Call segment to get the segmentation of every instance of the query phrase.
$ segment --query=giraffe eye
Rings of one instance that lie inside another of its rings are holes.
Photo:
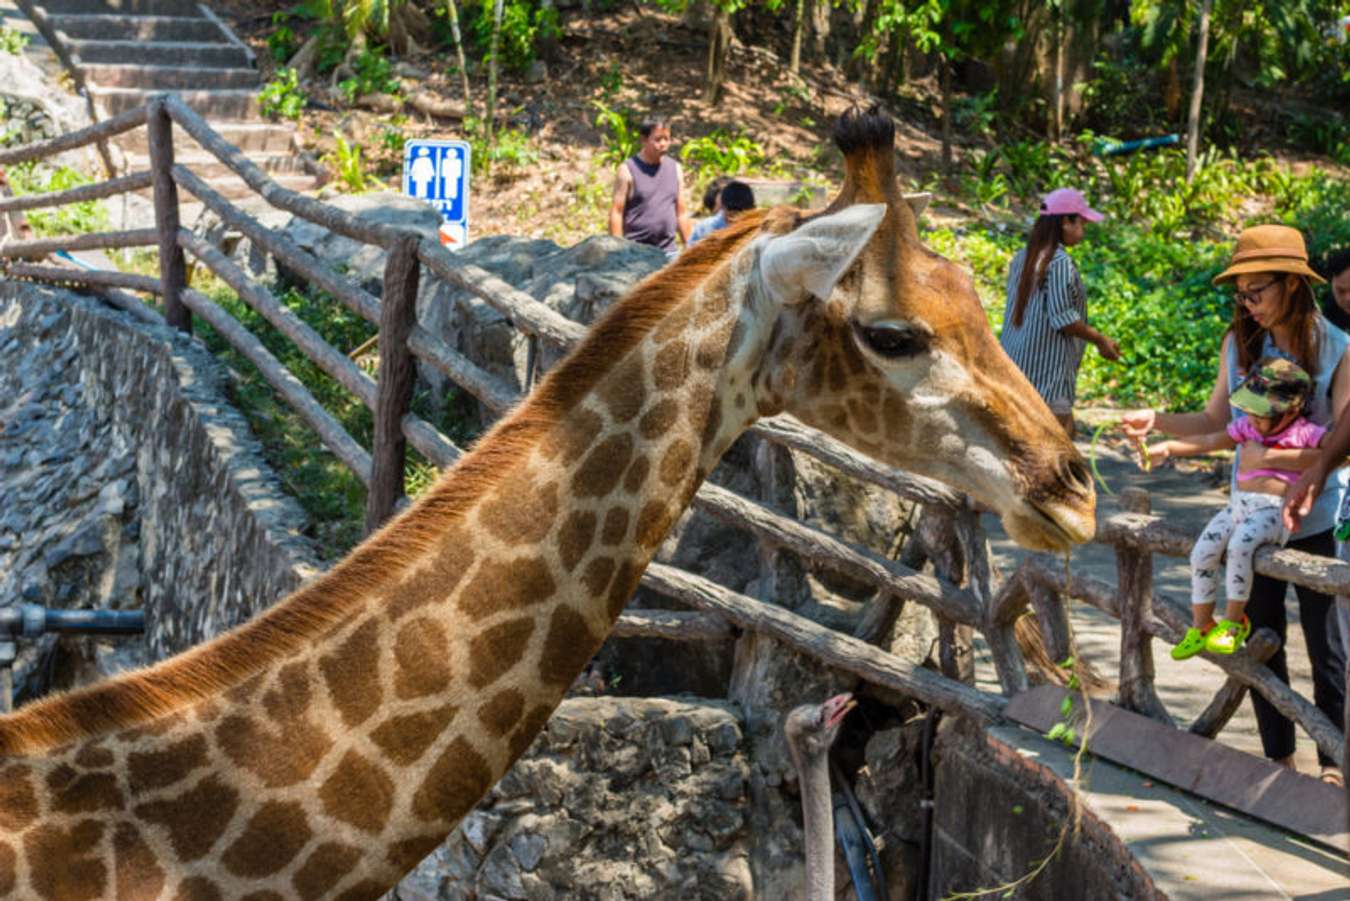
[[[913,356],[926,350],[930,342],[930,336],[925,332],[911,326],[888,323],[865,326],[855,323],[855,330],[863,342],[875,353],[882,357],[895,359]]]

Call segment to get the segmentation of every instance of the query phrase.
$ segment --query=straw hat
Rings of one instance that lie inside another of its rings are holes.
[[[1324,279],[1310,268],[1304,238],[1297,229],[1281,225],[1262,225],[1244,229],[1240,234],[1229,267],[1213,279],[1215,286],[1242,274],[1269,272],[1287,272],[1305,276],[1315,283],[1324,283]]]

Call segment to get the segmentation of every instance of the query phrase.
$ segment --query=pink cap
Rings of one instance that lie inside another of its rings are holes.
[[[1077,190],[1070,188],[1059,188],[1044,196],[1040,209],[1041,214],[1052,215],[1078,215],[1092,222],[1098,222],[1105,218],[1103,214],[1089,207],[1083,195]]]

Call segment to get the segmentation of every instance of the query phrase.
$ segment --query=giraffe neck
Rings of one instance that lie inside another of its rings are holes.
[[[664,311],[628,349],[600,358],[586,390],[569,397],[568,386],[545,384],[409,512],[382,531],[371,546],[404,549],[381,558],[391,571],[345,602],[340,615],[238,684],[135,726],[8,762],[4,789],[23,804],[0,804],[0,865],[14,849],[16,881],[41,897],[75,897],[81,887],[148,897],[212,884],[227,896],[271,889],[283,897],[378,896],[438,845],[528,746],[611,628],[665,535],[741,424],[732,395],[749,394],[748,367],[727,365],[756,328],[740,302],[751,266],[738,262],[721,268],[699,289]],[[566,363],[551,378],[576,378]],[[464,497],[466,482],[482,489]]]

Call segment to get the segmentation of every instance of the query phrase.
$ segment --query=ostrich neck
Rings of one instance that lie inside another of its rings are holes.
[[[805,836],[805,896],[808,901],[831,901],[834,897],[834,833],[829,771],[826,755],[812,756],[802,755],[798,761]]]

